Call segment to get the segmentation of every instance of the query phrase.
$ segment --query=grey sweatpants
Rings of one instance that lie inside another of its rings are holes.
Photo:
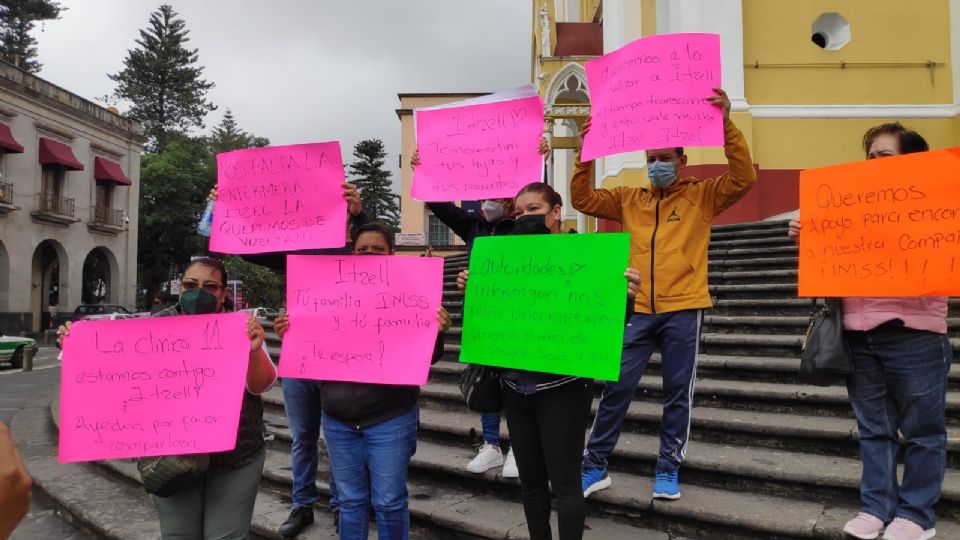
[[[265,450],[261,452],[252,462],[238,469],[198,479],[171,497],[153,497],[158,511],[162,538],[166,540],[240,540],[248,538],[257,493],[265,460]]]

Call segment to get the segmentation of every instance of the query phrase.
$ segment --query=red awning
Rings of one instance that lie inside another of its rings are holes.
[[[131,185],[131,181],[123,172],[119,163],[99,157],[95,157],[94,164],[94,176],[95,180],[100,181],[114,182],[120,185]]]
[[[70,146],[50,139],[41,137],[39,140],[39,163],[46,165],[60,165],[70,170],[80,171],[84,170],[84,166],[75,156]]]
[[[15,153],[23,153],[24,147],[17,142],[13,136],[10,127],[5,124],[0,124],[0,148],[4,149],[6,152]]]

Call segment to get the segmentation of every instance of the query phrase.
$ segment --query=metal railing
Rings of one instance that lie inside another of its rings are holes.
[[[124,212],[121,210],[103,206],[95,206],[91,208],[91,218],[93,223],[118,227],[123,227],[124,223],[123,218]]]
[[[75,201],[71,198],[57,197],[49,192],[44,192],[40,194],[40,210],[47,213],[70,217],[74,217],[75,211]]]
[[[0,203],[9,204],[13,204],[13,184],[0,182]]]

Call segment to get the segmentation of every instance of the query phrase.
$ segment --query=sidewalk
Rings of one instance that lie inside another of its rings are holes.
[[[64,521],[56,514],[45,495],[35,487],[30,511],[11,536],[11,540],[81,540],[91,538],[85,533],[80,531]],[[0,420],[9,425],[15,415],[29,402],[31,397],[42,391],[47,391],[59,381],[60,371],[58,367],[23,373],[14,373],[0,377]]]

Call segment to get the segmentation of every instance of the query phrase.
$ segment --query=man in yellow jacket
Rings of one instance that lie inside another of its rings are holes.
[[[746,194],[758,180],[745,138],[729,117],[730,102],[723,90],[715,89],[716,96],[708,98],[713,105],[724,110],[725,153],[730,170],[717,178],[700,179],[679,176],[687,161],[682,147],[647,150],[649,186],[634,188],[594,189],[594,163],[578,161],[571,182],[572,206],[587,215],[619,222],[631,236],[630,266],[641,271],[641,289],[636,298],[635,312],[625,330],[619,381],[606,383],[584,455],[582,481],[585,497],[612,484],[607,471],[607,458],[616,445],[626,412],[654,349],[661,350],[664,399],[659,456],[657,461],[653,497],[675,500],[680,497],[678,469],[685,456],[688,442],[699,341],[704,309],[712,307],[707,281],[707,254],[712,220]],[[582,131],[589,130],[589,118]]]

